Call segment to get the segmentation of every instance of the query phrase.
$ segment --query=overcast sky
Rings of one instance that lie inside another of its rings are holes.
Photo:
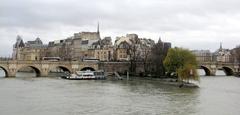
[[[172,45],[192,49],[209,49],[213,51],[220,47],[219,46],[220,42],[223,42],[223,48],[233,48],[240,43],[240,0],[33,0],[0,0],[0,36],[1,40],[0,45],[0,56],[10,56],[12,52],[12,45],[15,43],[17,35],[21,35],[25,42],[29,40],[33,40],[37,37],[40,37],[44,43],[54,40],[63,39],[72,35],[77,32],[86,31],[96,31],[98,20],[100,24],[101,37],[111,36],[114,40],[116,36],[123,36],[129,33],[135,33],[142,37],[154,39],[156,42],[161,35],[162,40],[165,41],[172,42]]]

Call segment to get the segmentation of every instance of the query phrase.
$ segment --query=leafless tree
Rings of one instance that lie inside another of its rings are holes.
[[[140,39],[137,37],[133,37],[135,38],[131,38],[130,41],[131,42],[130,46],[128,50],[128,53],[130,57],[130,70],[133,75],[136,75],[136,64],[138,60],[139,62],[140,56],[140,49],[139,51],[140,47]]]
[[[147,74],[149,73],[150,59],[151,51],[151,47],[146,45],[147,44],[141,44],[142,56],[141,54],[142,58],[144,70],[144,73]]]

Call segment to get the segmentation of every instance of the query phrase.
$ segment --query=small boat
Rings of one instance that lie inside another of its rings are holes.
[[[106,79],[104,75],[104,72],[102,71],[93,71],[87,70],[85,71],[77,71],[73,74],[67,74],[67,73],[62,76],[61,77],[65,79],[74,80],[101,80]]]

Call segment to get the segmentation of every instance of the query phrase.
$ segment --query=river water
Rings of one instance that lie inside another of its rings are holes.
[[[100,80],[96,81],[92,80],[81,80],[77,81],[66,80],[55,77],[42,77],[38,78],[25,76],[32,76],[26,73],[18,73],[24,77],[14,78],[0,78],[0,115],[85,115],[83,114],[92,115],[240,115],[240,79],[232,76],[215,76],[209,77],[201,76],[200,87],[195,89],[191,88],[179,88],[175,86],[167,85],[155,80],[134,79],[130,81],[122,80],[123,81],[111,80]]]

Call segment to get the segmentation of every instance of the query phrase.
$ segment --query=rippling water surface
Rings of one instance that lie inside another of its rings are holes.
[[[108,80],[90,81],[85,80],[73,81],[66,80],[54,77],[39,78],[31,77],[7,78],[0,78],[0,114],[3,115],[80,115],[84,114],[97,115],[157,115],[155,114],[164,115],[162,114],[171,115],[215,115],[239,115],[240,111],[239,107],[240,105],[240,78],[229,76],[224,76],[218,77],[201,77],[200,88],[196,89],[186,88],[180,88],[173,86],[165,85],[158,81],[154,80],[137,80],[135,79],[131,81],[112,81]],[[31,74],[23,73],[20,76],[31,76]]]

